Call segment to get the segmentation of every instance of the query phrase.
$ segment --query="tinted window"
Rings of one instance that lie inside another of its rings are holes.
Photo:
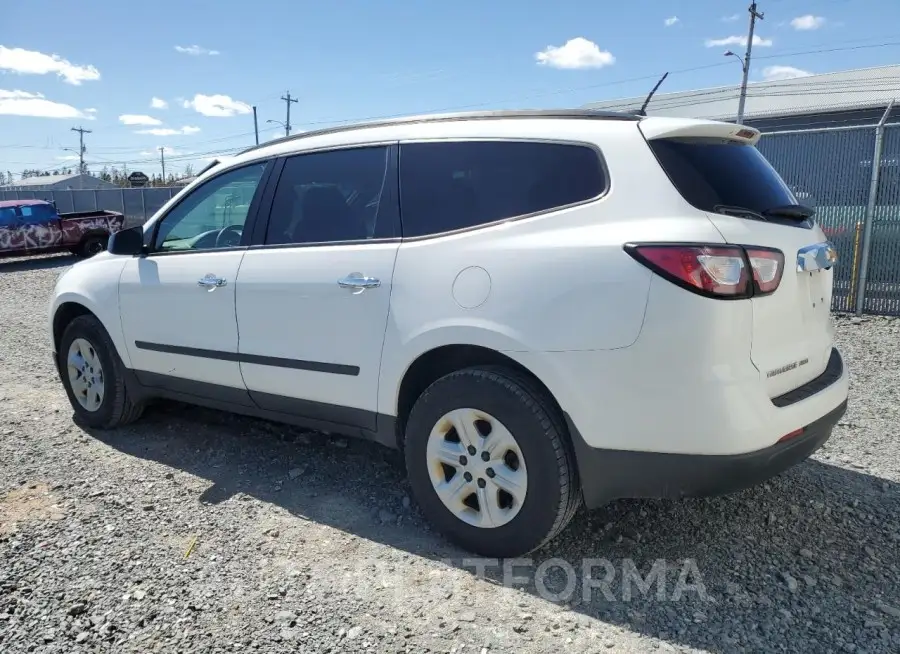
[[[32,223],[48,221],[56,217],[56,210],[50,205],[42,205],[24,205],[20,207],[21,214],[27,221]]]
[[[445,143],[415,143],[401,146],[400,164],[403,236],[418,236],[445,232],[561,207],[599,196],[606,187],[605,173],[597,151],[584,146],[528,142],[449,142]]]
[[[0,226],[6,226],[14,224],[17,220],[17,215],[14,207],[2,207],[0,210]]]
[[[756,148],[748,145],[709,139],[691,140],[651,140],[651,146],[657,158],[682,196],[692,205],[702,210],[713,211],[716,205],[732,205],[759,211],[798,202],[776,171]]]
[[[194,250],[237,246],[241,244],[243,229],[252,199],[262,177],[266,164],[260,163],[232,170],[216,177],[198,187],[189,194],[162,219],[156,236],[155,249],[159,251]]]
[[[266,244],[298,244],[362,240],[393,236],[396,211],[388,183],[389,149],[385,147],[367,147],[306,154],[287,159],[280,177],[273,202],[266,238]]]

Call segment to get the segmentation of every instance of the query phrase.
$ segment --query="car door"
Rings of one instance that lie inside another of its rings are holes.
[[[384,336],[388,318],[393,272],[399,241],[395,146],[380,145],[315,152],[293,156],[283,160],[267,223],[257,234],[258,241],[247,251],[238,277],[236,298],[241,373],[252,398],[261,408],[339,425],[367,429],[375,429],[379,370]]]
[[[11,204],[8,206],[0,206],[0,255],[17,251],[24,249],[21,238],[21,218],[18,214],[16,205]]]
[[[37,252],[57,248],[63,245],[63,234],[59,217],[55,208],[50,203],[37,203],[35,204],[26,204],[20,207],[22,219],[22,229],[26,251]]]
[[[235,314],[235,282],[249,240],[259,195],[272,162],[258,162],[228,170],[212,177],[185,196],[156,223],[149,237],[149,254],[128,261],[120,278],[119,288],[121,320],[132,365],[140,381],[146,385],[223,401],[252,405],[243,383],[237,359],[238,335]]]

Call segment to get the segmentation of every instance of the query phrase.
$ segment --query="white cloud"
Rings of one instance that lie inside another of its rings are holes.
[[[791,66],[773,65],[764,68],[762,72],[763,78],[767,81],[773,81],[791,79],[808,76],[813,73]]]
[[[78,161],[79,157],[76,155],[65,155],[63,156],[56,156],[55,159],[61,161]]]
[[[126,125],[157,126],[163,124],[160,120],[147,115],[141,115],[125,114],[119,116],[119,121]]]
[[[151,108],[158,109],[163,109],[163,110],[168,108],[168,102],[162,99],[155,97],[153,97],[150,104]]]
[[[201,131],[199,127],[189,126],[185,126],[179,129],[173,128],[157,128],[138,130],[134,133],[139,134],[148,134],[156,136],[190,135],[195,134]]]
[[[0,89],[0,115],[12,115],[51,118],[63,118],[67,119],[78,118],[89,120],[94,120],[96,116],[86,110],[82,111],[70,105],[47,100],[43,94],[16,90],[10,91]]]
[[[665,19],[664,22],[665,26],[668,27],[672,26],[681,21],[680,20],[677,16],[672,16],[670,17]]]
[[[50,55],[35,51],[26,50],[21,48],[6,48],[0,44],[0,69],[23,75],[27,74],[42,75],[54,73],[68,83],[74,85],[79,85],[84,81],[100,80],[100,74],[97,68],[91,65],[83,66],[74,64],[54,54]]]
[[[722,18],[723,23],[724,22],[734,22],[739,20],[741,16],[741,14],[733,14]]]
[[[241,114],[248,114],[252,112],[252,107],[245,103],[233,99],[229,96],[220,94],[210,95],[196,94],[192,100],[184,100],[182,105],[186,108],[192,108],[199,113],[205,116],[212,117],[229,117]]]
[[[169,146],[159,146],[163,148],[165,157],[189,155],[193,153],[178,150]],[[159,148],[152,149],[154,150],[143,151],[139,153],[141,156],[160,157],[160,153]]]
[[[818,29],[824,25],[826,21],[824,17],[809,14],[797,17],[791,20],[791,26],[796,30],[806,31]]]
[[[213,56],[219,55],[221,53],[216,50],[211,50],[198,45],[182,46],[175,45],[174,47],[176,51],[194,56],[206,55]]]
[[[535,58],[539,64],[561,69],[576,69],[601,68],[615,63],[615,58],[611,52],[600,49],[598,45],[582,37],[576,37],[568,41],[562,46],[549,46],[542,51],[535,54]]]
[[[705,43],[706,47],[714,47],[735,46],[739,45],[745,48],[748,41],[747,36],[730,36],[720,39],[708,39]],[[754,35],[753,40],[753,45],[759,47],[769,47],[773,45],[773,39],[764,39],[758,35]]]
[[[84,111],[87,113],[97,113],[98,110],[95,108],[86,108]]]

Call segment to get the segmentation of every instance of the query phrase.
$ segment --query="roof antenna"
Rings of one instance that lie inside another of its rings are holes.
[[[648,95],[640,109],[638,110],[637,114],[641,116],[647,116],[646,109],[650,102],[653,96],[662,83],[667,77],[669,73],[667,71],[658,81]]]

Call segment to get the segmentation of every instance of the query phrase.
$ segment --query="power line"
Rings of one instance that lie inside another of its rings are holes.
[[[799,83],[793,80],[789,90],[761,93],[753,91],[753,84],[748,87],[748,95],[755,97],[799,95],[816,95],[815,90],[822,89],[822,94],[837,90],[878,91],[890,91],[896,87],[884,88],[895,83],[895,78],[880,77],[858,82],[819,82]],[[658,75],[647,75],[589,85],[559,89],[514,98],[428,110],[420,113],[430,113],[470,109],[525,100],[613,86],[635,82],[657,79]],[[821,48],[754,57],[754,61],[842,51],[889,47],[900,45],[899,41],[886,41],[878,43],[828,48]],[[685,103],[686,99],[696,99],[711,95],[719,95],[719,99],[731,99],[735,96],[721,96],[726,87],[684,93],[675,98],[658,97],[654,102],[655,108],[672,108],[701,102]],[[408,112],[388,115],[334,119],[304,122],[303,126],[332,125],[407,116]],[[195,159],[200,157],[227,154],[240,150],[242,145],[227,149],[181,155],[177,158],[169,157],[170,161]],[[244,132],[200,141],[194,141],[192,145],[212,144],[252,136],[255,132]],[[128,146],[107,146],[93,149],[116,157],[116,161],[108,161],[108,163],[122,163],[123,159],[115,153],[138,148]],[[726,61],[670,71],[670,74],[689,73],[729,65]],[[23,148],[39,150],[54,149],[49,146],[17,145],[0,145],[4,149]],[[125,160],[129,163],[152,163],[152,159]],[[283,96],[287,110],[291,104],[287,102],[287,97]],[[809,89],[804,93],[795,92],[803,89]],[[297,98],[290,98],[291,102],[297,103]],[[621,106],[630,106],[629,102],[624,102]],[[83,152],[79,160],[83,166]]]
[[[614,86],[628,83],[658,79],[658,73],[596,84],[565,88],[499,100],[429,110],[424,113],[470,109],[517,101],[526,100]],[[900,46],[900,41],[886,41],[880,43],[796,51],[788,51],[780,54],[764,55],[755,55],[754,61],[778,58],[782,59],[805,55],[886,47]],[[354,118],[305,121],[302,125],[327,125],[406,116],[408,113],[359,117]],[[254,135],[248,131],[211,139],[191,142],[194,146],[221,142]],[[670,75],[683,74],[730,65],[725,62],[719,62],[670,71]],[[0,148],[9,149],[56,149],[50,146],[3,144]],[[107,146],[95,148],[95,151],[108,152],[133,150],[137,148],[127,146]],[[849,43],[887,37],[867,37],[869,38],[843,41]]]

